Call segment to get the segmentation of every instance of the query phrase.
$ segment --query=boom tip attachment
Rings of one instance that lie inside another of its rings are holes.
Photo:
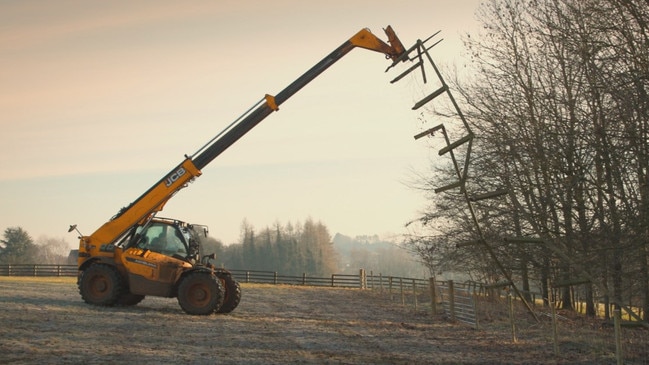
[[[405,49],[402,43],[396,34],[396,33],[389,24],[384,30],[388,38],[388,42],[392,51],[389,56],[394,62],[398,62],[397,60],[400,56],[404,54]]]

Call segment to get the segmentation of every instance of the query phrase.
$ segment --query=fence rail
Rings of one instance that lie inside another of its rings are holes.
[[[39,265],[31,264],[25,264],[23,265],[0,265],[0,276],[73,276],[77,276],[78,270],[76,265],[59,265],[37,264]]]
[[[329,277],[312,277],[305,274],[298,276],[282,275],[276,272],[265,271],[243,270],[236,269],[234,270],[229,270],[238,281],[244,283],[255,283],[278,284],[317,286],[345,287],[354,288],[363,288],[362,275],[333,274]]]
[[[444,312],[448,314],[452,319],[474,326],[477,330],[478,326],[478,322],[476,296],[476,291],[469,287],[455,287],[453,280],[438,285],[439,295]]]
[[[303,274],[299,276],[282,275],[277,272],[234,269],[229,271],[239,282],[246,283],[279,284],[314,286],[323,286],[368,289],[379,289],[392,290],[404,285],[412,285],[420,290],[428,288],[428,280],[377,275],[367,275],[364,269],[359,270],[359,274],[333,274],[329,277],[314,277]],[[77,276],[78,270],[76,265],[59,265],[21,264],[19,265],[0,265],[0,276]]]

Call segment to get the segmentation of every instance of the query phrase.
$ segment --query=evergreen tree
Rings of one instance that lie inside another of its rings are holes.
[[[4,230],[3,238],[0,242],[0,263],[5,264],[33,264],[37,263],[38,257],[38,248],[34,243],[32,239],[27,232],[20,227],[10,227]]]
[[[328,276],[336,271],[336,254],[327,228],[324,224],[308,219],[303,225],[288,223],[285,227],[276,221],[272,229],[268,227],[256,234],[254,228],[244,221],[241,232],[241,243],[223,247],[222,262],[229,267],[243,268],[252,270],[275,271],[287,275],[298,276],[304,273],[314,276]]]

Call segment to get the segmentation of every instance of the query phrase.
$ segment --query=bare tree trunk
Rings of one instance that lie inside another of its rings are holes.
[[[594,284],[590,283],[585,286],[585,297],[584,299],[586,303],[586,315],[590,317],[595,317],[597,313],[596,310],[593,294],[593,285]]]
[[[521,275],[523,295],[525,299],[528,303],[532,303],[532,298],[530,290],[529,273],[529,271],[527,265],[527,260],[523,259],[521,261]]]
[[[541,288],[544,308],[549,306],[550,293],[550,289],[548,285],[549,279],[550,278],[549,271],[549,259],[544,259],[543,263],[543,267],[541,269]]]
[[[642,294],[641,292],[642,299],[643,321],[649,321],[649,271],[648,267],[649,265],[647,252],[648,246],[645,240],[641,246],[639,252],[640,250],[641,285]]]
[[[571,293],[571,286],[566,285],[561,288],[561,309],[568,310],[574,310],[573,303]],[[562,279],[566,281],[570,280],[570,273],[569,266],[563,265],[561,269],[562,271]]]

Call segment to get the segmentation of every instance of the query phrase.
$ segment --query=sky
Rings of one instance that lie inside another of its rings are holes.
[[[382,29],[391,24],[406,48],[438,31],[444,40],[430,52],[441,67],[461,67],[466,61],[460,37],[476,28],[475,14],[480,0],[352,1],[147,1],[137,0],[125,2],[3,0],[0,7],[0,229],[23,227],[35,240],[44,237],[67,240],[73,248],[77,243],[76,233],[66,233],[70,224],[77,224],[82,234],[90,234],[169,172],[267,94],[275,95],[363,27],[387,41]],[[210,226],[210,235],[228,244],[238,241],[243,220],[260,230],[278,223],[320,221],[334,234],[396,236],[407,232],[404,224],[419,217],[427,204],[423,193],[411,187],[414,177],[425,172],[436,153],[432,142],[415,141],[412,136],[437,124],[426,112],[410,110],[428,91],[415,74],[394,84],[389,83],[399,72],[384,72],[390,63],[382,54],[356,48],[291,98],[265,120],[202,170],[204,174],[170,200],[159,215]]]

